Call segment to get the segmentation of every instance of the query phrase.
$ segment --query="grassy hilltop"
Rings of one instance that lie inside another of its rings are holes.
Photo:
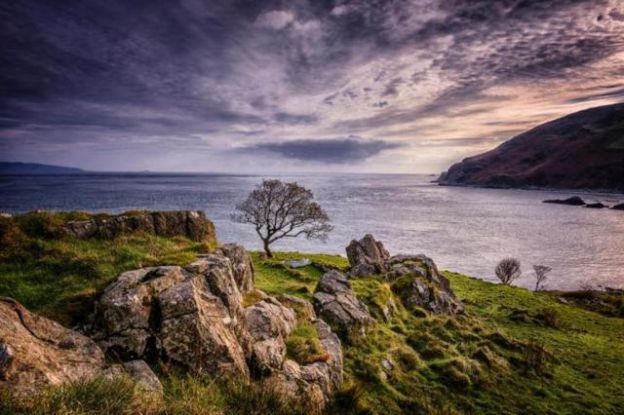
[[[351,281],[355,292],[368,306],[378,323],[369,329],[366,337],[354,338],[343,344],[345,363],[345,384],[335,396],[329,412],[351,414],[517,414],[613,414],[624,413],[624,319],[605,315],[560,301],[553,295],[489,283],[451,272],[445,272],[455,293],[466,305],[466,314],[457,316],[433,316],[420,309],[405,309],[400,300],[400,284],[373,277],[356,278]],[[10,218],[0,218],[0,295],[13,297],[30,309],[68,325],[79,323],[87,315],[98,292],[125,270],[159,264],[186,264],[211,247],[182,237],[166,238],[141,233],[119,236],[112,239],[75,239],[60,234],[58,228],[63,221],[76,218],[76,214],[37,213]],[[0,400],[0,414],[19,413],[104,414],[124,413],[167,414],[220,414],[303,413],[304,409],[292,405],[270,391],[222,379],[199,378],[155,369],[161,376],[165,390],[164,400],[158,402],[141,395],[129,382],[100,380],[50,390],[38,399],[19,402],[4,396]],[[325,267],[347,268],[346,259],[339,256],[315,254],[278,253],[270,260],[253,253],[257,289],[272,295],[287,293],[309,300]],[[318,359],[315,332],[302,323],[286,340],[289,356],[300,362]],[[287,268],[283,261],[303,257],[311,259],[314,264],[298,269]],[[244,299],[247,306],[259,297],[251,293]]]

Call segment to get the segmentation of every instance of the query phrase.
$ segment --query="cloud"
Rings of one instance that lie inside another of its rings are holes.
[[[261,27],[268,28],[275,30],[280,30],[284,28],[295,20],[295,16],[292,12],[283,10],[275,10],[266,12],[258,16],[256,20],[256,24]]]
[[[268,152],[276,154],[282,157],[300,160],[310,162],[318,162],[330,164],[350,163],[354,163],[360,162],[377,155],[385,150],[400,148],[401,144],[388,142],[381,140],[366,140],[356,137],[348,137],[346,138],[339,138],[319,140],[307,139],[282,142],[277,142],[261,143],[245,148],[244,151],[253,151]]]
[[[595,101],[607,98],[624,99],[624,88],[619,88],[617,89],[609,90],[605,90],[598,92],[580,96],[572,98],[567,101],[569,103],[579,103]]]
[[[86,146],[95,154],[105,148],[126,148],[167,159],[185,169],[186,158],[169,156],[170,147],[187,148],[194,154],[237,148],[272,147],[254,153],[262,166],[267,154],[280,154],[295,145],[329,144],[309,137],[344,137],[354,154],[367,154],[390,143],[361,140],[351,145],[348,136],[383,137],[411,144],[398,149],[407,166],[428,165],[430,157],[413,149],[453,150],[459,142],[446,138],[465,139],[466,150],[481,151],[489,136],[499,138],[501,126],[513,124],[514,131],[529,128],[545,120],[588,107],[622,101],[624,80],[624,4],[619,0],[553,0],[548,2],[507,0],[428,0],[335,2],[258,0],[168,1],[133,2],[114,0],[99,3],[77,2],[69,11],[42,0],[24,0],[1,6],[5,23],[0,26],[0,146],[11,154],[35,157],[41,148],[57,151],[56,158],[72,157],[55,144]],[[137,155],[127,151],[101,163],[123,170],[130,169]],[[393,153],[393,160],[375,157],[376,170],[393,170],[397,164]],[[209,167],[229,169],[236,163],[220,154]],[[66,164],[91,163],[88,153]],[[430,170],[442,170],[445,166],[431,164]],[[272,136],[270,145],[261,142]]]
[[[295,125],[300,124],[310,124],[314,123],[318,121],[318,117],[314,115],[306,114],[293,114],[286,112],[279,112],[274,115],[274,120],[279,123],[291,124]]]

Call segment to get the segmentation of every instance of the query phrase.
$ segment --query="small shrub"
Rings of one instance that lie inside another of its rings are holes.
[[[472,382],[469,374],[471,370],[470,363],[467,359],[458,357],[453,359],[434,364],[431,367],[451,386],[462,388],[468,387]]]
[[[520,263],[517,259],[513,258],[505,258],[499,262],[495,269],[495,273],[497,277],[503,284],[507,285],[511,285],[512,282],[517,279],[521,276],[521,272]]]
[[[439,359],[447,357],[452,353],[450,345],[436,337],[428,333],[422,333],[416,334],[416,333],[409,336],[406,340],[407,344],[420,354],[425,359]]]
[[[535,290],[536,292],[543,288],[544,286],[544,282],[545,282],[547,278],[547,274],[553,270],[549,267],[544,265],[533,265],[534,272],[536,280]]]
[[[230,381],[221,386],[226,408],[224,412],[228,414],[253,415],[262,415],[266,414],[283,415],[298,415],[319,414],[319,408],[314,408],[311,402],[308,402],[302,399],[295,399],[281,389],[275,384],[269,381],[248,383],[240,381]]]

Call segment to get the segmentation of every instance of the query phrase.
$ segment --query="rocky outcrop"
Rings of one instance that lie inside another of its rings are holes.
[[[351,267],[348,273],[350,277],[377,275],[393,283],[392,290],[399,296],[406,307],[415,311],[421,309],[436,314],[455,314],[463,312],[463,305],[454,294],[447,279],[440,274],[434,261],[425,255],[398,255],[392,256],[383,248],[383,244],[375,239],[372,235],[368,234],[359,241],[352,241],[347,248],[347,253]],[[341,282],[337,277],[338,273],[328,277],[327,282],[336,287],[340,287]],[[391,306],[386,306],[381,312],[386,320],[391,317]],[[318,301],[322,299],[329,304],[326,308],[336,309],[336,305],[330,303],[327,298],[320,296]],[[343,316],[338,320],[345,320]],[[331,314],[339,314],[335,312]]]
[[[401,299],[403,303],[408,309],[412,309],[416,306],[435,314],[457,314],[463,312],[464,308],[463,303],[458,300],[451,288],[448,279],[441,275],[432,259],[424,255],[396,255],[389,259],[388,264],[393,270],[391,276],[395,278],[392,289]]]
[[[315,319],[311,303],[297,297],[283,296],[277,299],[258,292],[260,300],[246,308],[242,307],[243,293],[255,291],[251,259],[242,247],[227,245],[185,267],[154,267],[126,272],[105,290],[97,304],[95,318],[99,327],[94,337],[106,352],[124,360],[143,359],[183,368],[195,373],[205,373],[216,375],[227,373],[255,381],[271,381],[286,391],[323,407],[342,379],[342,353],[339,340],[324,322]],[[298,324],[299,318],[314,321],[322,345],[329,359],[303,365],[287,359],[286,338]]]
[[[366,327],[375,321],[369,312],[365,304],[357,299],[346,276],[337,271],[331,271],[323,275],[316,288],[313,297],[313,304],[317,314],[331,326],[343,339],[348,340],[350,336],[354,334],[359,335],[365,334]]]
[[[584,206],[587,208],[589,208],[598,209],[606,208],[609,207],[600,202],[597,202],[593,203],[589,203]]]
[[[362,276],[385,272],[385,261],[389,258],[389,254],[380,241],[376,241],[372,235],[368,234],[359,240],[352,240],[345,250],[351,267],[350,275]]]
[[[285,295],[275,298],[257,290],[254,285],[254,268],[249,254],[239,245],[223,245],[186,266],[158,266],[124,272],[99,295],[86,332],[91,338],[32,314],[10,299],[0,299],[0,385],[18,394],[35,393],[47,386],[97,377],[130,376],[143,391],[162,395],[162,386],[148,364],[217,376],[227,374],[251,382],[272,382],[285,392],[312,404],[315,411],[320,412],[329,401],[331,394],[342,382],[342,352],[339,339],[326,323],[318,319],[311,303],[301,298]],[[316,327],[321,348],[316,361],[299,363],[287,357],[287,338],[298,324],[305,322]],[[243,295],[252,293],[256,301],[244,308]],[[149,219],[134,217],[140,224],[132,229],[149,227]],[[108,365],[105,355],[114,363]]]
[[[161,360],[198,372],[222,373],[228,371],[247,376],[248,372],[243,348],[244,342],[239,329],[244,317],[244,311],[241,304],[242,298],[234,277],[234,269],[229,259],[221,253],[203,257],[186,268],[176,267],[155,267],[126,272],[104,291],[96,307],[96,320],[102,328],[94,337],[107,352],[123,360],[144,359],[151,361]]]
[[[102,351],[94,341],[81,334],[63,327],[57,323],[31,313],[14,300],[0,296],[0,384],[16,395],[30,395],[39,391],[46,387],[103,376],[128,374],[134,378],[140,369],[142,379],[149,380],[149,389],[153,391],[162,390],[160,383],[149,367],[143,362],[135,362],[126,368],[107,365]]]
[[[612,207],[612,209],[619,210],[624,210],[624,203],[619,203],[621,204],[617,204]]]
[[[314,309],[311,303],[299,297],[294,296],[287,294],[281,294],[276,298],[279,302],[287,307],[292,308],[295,312],[298,318],[303,318],[312,321],[316,319],[316,314]]]
[[[143,232],[165,237],[184,236],[194,241],[206,242],[212,246],[216,246],[216,235],[214,225],[202,211],[172,211],[168,212],[135,212],[112,216],[104,216],[82,221],[71,221],[61,226],[63,231],[72,237],[81,238],[99,237],[110,238],[125,234],[136,232]]]
[[[234,278],[240,291],[243,295],[248,293],[253,290],[255,285],[254,276],[254,269],[252,260],[243,247],[235,244],[226,244],[221,246],[217,249],[218,253],[222,253],[225,257],[229,258],[232,264]]]
[[[544,200],[543,203],[560,204],[575,206],[581,206],[585,205],[585,201],[581,198],[578,196],[574,196],[564,199],[552,199]]]
[[[291,308],[285,307],[272,296],[251,306],[246,309],[246,328],[253,340],[251,359],[252,370],[260,374],[265,374],[273,372],[282,368],[282,364],[286,355],[286,346],[284,340],[296,326],[297,320],[294,310]]]

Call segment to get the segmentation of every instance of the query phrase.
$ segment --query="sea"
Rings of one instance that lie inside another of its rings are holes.
[[[265,177],[248,175],[123,173],[42,176],[0,176],[0,212],[19,213],[37,209],[62,210],[79,210],[91,212],[118,212],[137,209],[160,210],[192,209],[204,211],[215,224],[219,241],[239,243],[252,250],[261,249],[253,227],[232,222],[230,216],[236,206],[264,178],[278,178],[285,181],[295,181],[313,191],[315,197],[327,212],[334,227],[326,242],[291,238],[275,243],[274,250],[344,254],[348,243],[369,233],[382,241],[391,254],[423,253],[433,258],[439,268],[462,273],[489,281],[497,281],[493,270],[500,259],[511,256],[520,260],[523,274],[515,283],[528,288],[534,287],[533,265],[542,264],[552,268],[545,286],[550,289],[569,290],[588,287],[609,287],[620,288],[624,286],[624,211],[598,209],[541,203],[545,199],[579,195],[589,202],[600,201],[609,205],[624,202],[624,194],[614,194],[559,191],[495,189],[439,186],[431,181],[436,177],[425,175],[346,174],[313,174]]]

